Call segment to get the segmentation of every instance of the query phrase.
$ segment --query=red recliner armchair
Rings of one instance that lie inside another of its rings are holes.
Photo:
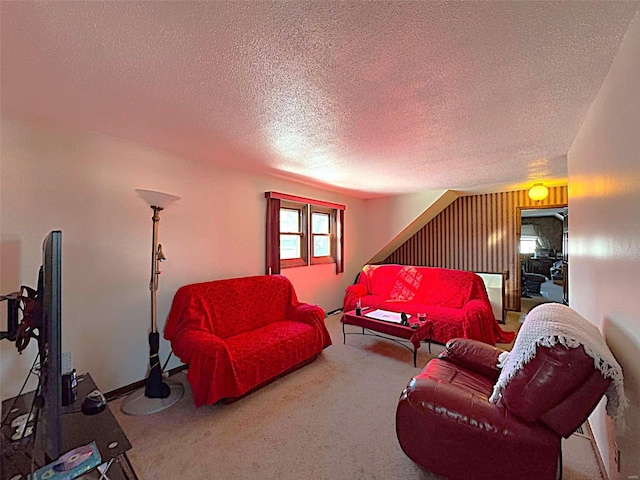
[[[594,367],[594,359],[586,354],[583,347],[567,348],[559,343],[550,348],[538,346],[536,356],[520,370],[501,391],[501,397],[495,404],[488,401],[501,371],[497,366],[501,349],[469,339],[454,339],[447,343],[445,352],[428,363],[421,373],[414,377],[402,394],[396,411],[396,427],[399,444],[409,457],[428,471],[444,476],[450,480],[553,479],[561,472],[561,437],[567,438],[585,421],[609,387],[611,380]]]

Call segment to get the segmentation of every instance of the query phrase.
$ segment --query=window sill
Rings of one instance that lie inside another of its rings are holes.
[[[327,256],[329,257],[318,257],[312,258],[311,263],[311,265],[320,264],[327,264],[336,263],[335,259],[333,257]]]
[[[293,259],[289,260],[281,260],[281,267],[282,269],[286,268],[290,268],[303,266],[307,266],[307,262],[302,259]]]

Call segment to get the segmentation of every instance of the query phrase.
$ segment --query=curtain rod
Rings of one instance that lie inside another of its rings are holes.
[[[291,201],[308,204],[332,208],[339,210],[347,210],[345,205],[329,202],[302,197],[276,192],[270,191],[265,193],[265,198],[274,198],[278,199]]]

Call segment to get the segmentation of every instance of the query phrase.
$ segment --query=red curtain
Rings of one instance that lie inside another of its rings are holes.
[[[338,212],[337,240],[337,246],[336,269],[336,274],[344,273],[344,209],[340,209]]]
[[[281,201],[277,198],[267,198],[266,238],[266,262],[265,275],[280,274],[280,207]]]

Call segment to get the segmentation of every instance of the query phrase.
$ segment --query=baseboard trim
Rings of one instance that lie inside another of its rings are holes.
[[[106,399],[108,402],[129,394],[130,393],[138,389],[144,387],[146,378],[142,380],[138,381],[113,390],[108,392],[104,394]],[[169,370],[168,375],[170,376],[187,369],[189,365],[183,364],[179,366]]]
[[[326,317],[342,312],[342,308],[337,308],[339,309],[336,309],[326,313]]]
[[[605,480],[610,480],[600,450],[597,445],[589,420],[584,423],[588,430],[588,436],[592,446],[593,451],[594,451],[597,462],[601,472],[602,478]]]

